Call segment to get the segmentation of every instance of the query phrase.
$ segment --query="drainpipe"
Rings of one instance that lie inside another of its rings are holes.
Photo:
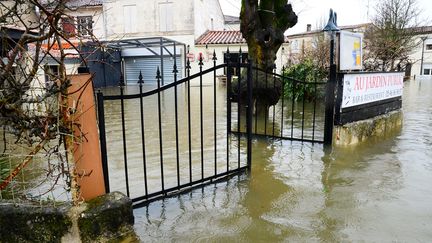
[[[103,3],[102,8],[103,23],[104,39],[107,40],[107,18],[106,14],[105,3]]]
[[[427,38],[428,37],[424,36],[422,38],[421,36],[422,43],[423,41],[422,49],[421,60],[420,71],[420,75],[423,75],[423,65],[424,53],[425,45],[425,41]]]

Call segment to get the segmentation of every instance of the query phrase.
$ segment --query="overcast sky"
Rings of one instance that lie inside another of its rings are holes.
[[[291,29],[286,34],[292,34],[301,32],[305,32],[307,24],[312,24],[314,30],[320,22],[327,22],[329,10],[331,8],[337,12],[338,18],[338,26],[357,24],[370,22],[369,17],[373,16],[375,7],[380,0],[291,0],[294,10],[299,17],[298,23]],[[219,0],[224,14],[228,15],[239,16],[241,2],[240,0]],[[428,19],[427,25],[432,25],[432,0],[417,0],[417,4],[422,11],[422,19]]]

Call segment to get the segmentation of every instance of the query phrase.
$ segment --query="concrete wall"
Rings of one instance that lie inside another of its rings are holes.
[[[97,198],[77,206],[71,206],[71,204],[59,203],[54,207],[48,204],[24,202],[19,204],[3,201],[0,202],[0,241],[3,242],[115,242],[139,242],[133,229],[134,219],[131,200],[119,192],[114,192]]]
[[[348,146],[366,142],[371,139],[379,137],[385,137],[394,134],[400,130],[402,126],[403,116],[402,111],[398,110],[390,113],[372,118],[343,125],[344,126],[335,126],[333,134],[333,144],[339,146]]]
[[[105,2],[104,6],[107,34],[107,39],[113,39],[139,37],[167,36],[194,35],[194,0],[158,0],[148,1],[126,0],[109,0]],[[172,14],[172,31],[161,31],[161,17],[160,6],[167,3],[171,4]],[[134,27],[128,31],[125,28],[127,19],[126,18],[125,13],[127,6],[134,6],[135,12],[131,14],[136,17],[132,24]]]
[[[223,30],[225,26],[224,25],[224,17],[218,0],[194,0],[194,6],[195,4],[194,13],[194,32],[195,38],[197,38],[208,30]]]

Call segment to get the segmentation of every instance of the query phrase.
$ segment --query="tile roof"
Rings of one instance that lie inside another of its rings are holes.
[[[246,41],[243,37],[241,32],[239,31],[231,31],[226,30],[222,31],[208,31],[206,32],[198,38],[195,42],[196,45],[217,44],[244,44],[247,42]],[[285,42],[286,44],[289,40],[286,35],[285,38]]]
[[[312,35],[324,32],[321,30],[312,30],[310,31],[293,34],[292,34],[285,36],[289,39],[292,38],[305,36]],[[352,30],[360,28],[366,28],[371,23],[362,23],[364,24],[351,25],[343,26],[339,26],[339,29],[344,30]]]
[[[66,6],[70,8],[85,7],[98,6],[102,6],[104,0],[66,0]],[[57,2],[57,0],[43,0],[40,2],[44,5],[51,6],[56,4]]]
[[[243,37],[240,31],[207,31],[196,40],[195,43],[196,45],[215,44],[241,44],[246,43],[246,41]]]
[[[224,15],[224,20],[225,24],[240,24],[240,18],[237,16]]]
[[[412,28],[415,34],[421,35],[422,34],[427,34],[432,33],[432,26],[422,26],[420,27],[416,27]]]

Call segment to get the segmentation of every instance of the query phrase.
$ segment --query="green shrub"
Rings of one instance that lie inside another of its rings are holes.
[[[328,70],[319,67],[314,64],[313,60],[309,59],[305,59],[297,64],[295,64],[284,70],[283,75],[285,77],[284,82],[284,98],[288,98],[296,100],[306,99],[308,101],[314,101],[312,100],[323,98],[324,96],[325,85],[319,84],[315,86],[312,82],[326,82],[328,75]],[[300,81],[302,82],[294,82],[294,80]]]

